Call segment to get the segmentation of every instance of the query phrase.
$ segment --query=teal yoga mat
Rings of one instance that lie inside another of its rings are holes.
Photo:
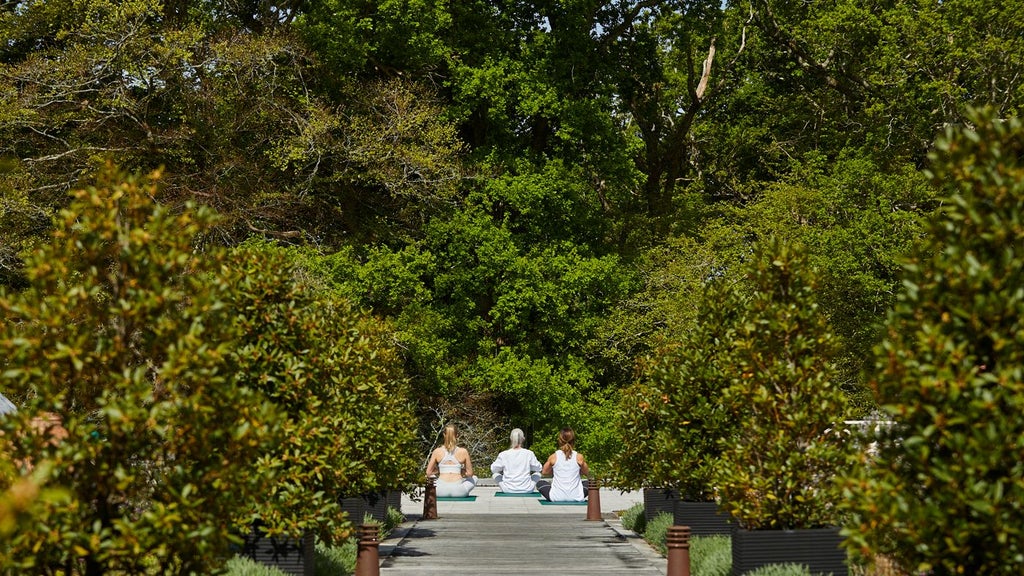
[[[476,500],[477,496],[471,495],[472,496],[458,497],[437,497],[437,502],[472,502]]]
[[[508,493],[500,491],[495,493],[496,497],[536,497],[540,494],[538,492],[518,493]]]
[[[552,505],[575,506],[586,505],[589,503],[586,501],[582,501],[578,502],[574,501],[549,501],[542,498],[538,500],[541,505]]]

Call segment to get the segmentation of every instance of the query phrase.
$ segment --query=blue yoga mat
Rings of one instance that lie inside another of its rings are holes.
[[[554,505],[575,506],[586,505],[589,503],[586,501],[582,501],[578,502],[574,501],[549,501],[542,498],[537,500],[543,505]]]
[[[442,502],[472,502],[476,500],[477,496],[471,495],[472,496],[458,497],[437,497],[437,501]]]
[[[537,497],[539,493],[535,492],[521,493],[508,493],[500,491],[495,493],[495,497]]]

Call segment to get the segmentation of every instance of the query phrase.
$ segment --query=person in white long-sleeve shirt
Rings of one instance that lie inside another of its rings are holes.
[[[510,448],[501,452],[491,465],[493,478],[503,493],[529,493],[534,491],[537,482],[540,478],[541,465],[534,452],[523,447],[525,440],[525,435],[521,429],[516,428],[511,431],[510,438]]]

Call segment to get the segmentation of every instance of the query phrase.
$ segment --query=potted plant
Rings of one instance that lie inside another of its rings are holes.
[[[712,479],[725,508],[738,523],[733,535],[733,574],[740,574],[771,563],[798,563],[808,566],[812,573],[848,574],[845,553],[841,548],[835,503],[839,496],[834,480],[845,473],[851,460],[851,450],[834,423],[841,422],[847,409],[846,398],[837,377],[834,359],[838,350],[837,339],[815,301],[815,277],[805,264],[800,248],[774,239],[760,247],[748,270],[748,291],[724,293],[719,306],[739,312],[729,332],[730,347],[717,362],[731,373],[724,400],[740,433],[721,437]]]
[[[411,485],[418,472],[414,430],[407,424],[414,420],[407,381],[387,325],[338,297],[329,287],[318,285],[283,249],[267,243],[250,242],[234,249],[234,262],[228,272],[234,288],[232,306],[237,345],[232,356],[235,383],[258,391],[280,409],[284,441],[261,453],[257,466],[273,474],[273,484],[242,518],[255,521],[244,552],[288,570],[307,570],[305,563],[311,556],[311,535],[327,543],[346,538],[363,518],[362,510],[353,515],[344,506],[345,495],[378,495],[392,488]],[[303,568],[285,567],[282,560],[289,566],[302,560]],[[261,553],[260,540],[266,540],[266,554]]]
[[[641,363],[637,380],[624,391],[621,405],[620,434],[624,439],[614,467],[619,485],[644,488],[645,517],[649,521],[661,511],[673,513],[674,524],[689,526],[693,535],[729,534],[731,530],[729,517],[719,509],[710,477],[720,450],[719,440],[735,433],[732,417],[725,409],[721,399],[729,381],[717,360],[731,346],[722,329],[730,324],[731,309],[703,306],[706,312],[697,319],[692,329],[676,342],[665,342]],[[701,294],[700,303],[715,301],[721,287],[713,283]]]
[[[847,485],[850,496],[842,502],[853,516],[847,527],[849,549],[859,554],[883,555],[907,571],[943,574],[1024,574],[1024,478],[1021,455],[1024,422],[1019,413],[1024,391],[1024,300],[1021,296],[1021,271],[1024,267],[1024,125],[1019,118],[1004,119],[990,111],[974,111],[969,119],[970,127],[951,128],[936,144],[931,171],[933,183],[948,193],[930,221],[924,241],[906,267],[904,289],[886,323],[885,337],[876,349],[876,370],[871,381],[877,400],[895,425],[881,429],[875,458],[858,469]]]

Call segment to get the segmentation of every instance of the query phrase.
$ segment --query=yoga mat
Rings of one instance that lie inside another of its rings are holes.
[[[495,493],[495,497],[536,497],[540,494],[538,492],[518,493],[506,493],[500,491]]]
[[[437,497],[437,502],[472,502],[476,500],[477,496],[471,495],[472,496],[458,497]]]
[[[537,501],[542,505],[560,505],[575,506],[586,505],[589,503],[586,501],[582,501],[578,502],[574,501],[549,501],[542,498]]]

